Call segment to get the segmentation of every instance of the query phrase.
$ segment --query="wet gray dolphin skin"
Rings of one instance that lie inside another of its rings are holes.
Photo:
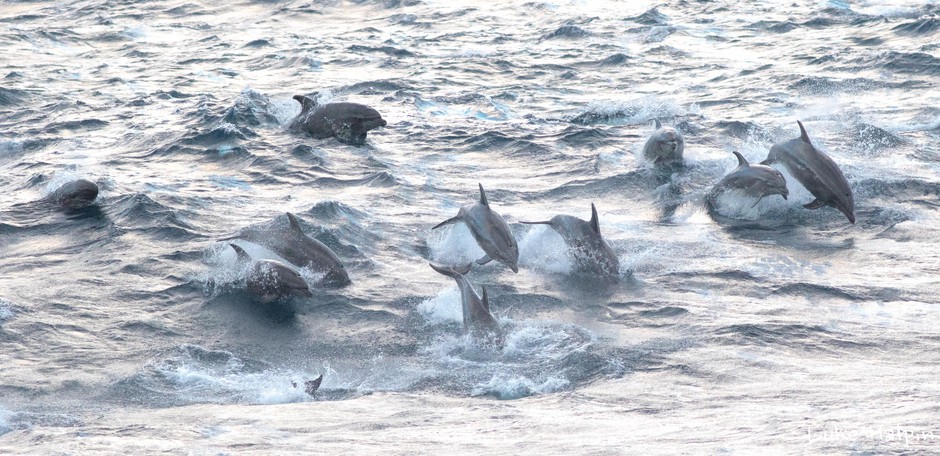
[[[614,252],[603,238],[599,228],[599,219],[595,205],[592,202],[591,207],[592,213],[591,220],[587,221],[568,215],[557,215],[547,221],[537,222],[521,222],[527,224],[543,224],[548,225],[562,237],[575,260],[579,271],[591,274],[613,278],[619,277],[619,260]]]
[[[780,195],[786,200],[788,196],[788,192],[785,179],[781,173],[775,169],[765,165],[757,164],[751,165],[738,151],[732,152],[738,158],[738,167],[719,181],[708,193],[707,199],[710,204],[714,204],[714,199],[724,191],[731,189],[741,190],[745,195],[758,198],[754,205],[766,196]]]
[[[241,248],[234,244],[229,244],[235,251],[238,256],[238,261],[243,264],[249,264],[250,269],[246,278],[247,291],[263,303],[269,303],[281,299],[295,296],[308,297],[313,296],[306,283],[298,272],[278,261],[264,259],[260,260],[254,260]]]
[[[242,229],[239,234],[231,239],[242,239],[266,247],[291,263],[299,267],[305,267],[316,273],[325,275],[316,285],[321,286],[342,286],[351,283],[348,274],[339,258],[331,249],[319,241],[305,234],[295,216],[289,212],[285,214],[290,225],[286,228],[252,227]]]
[[[645,144],[643,150],[643,157],[655,165],[660,166],[668,166],[681,165],[683,162],[684,139],[680,132],[671,127],[663,127],[659,120],[655,120],[655,130]]]
[[[93,204],[98,195],[99,190],[96,184],[85,179],[78,179],[66,183],[58,188],[49,195],[48,199],[54,203],[70,209],[79,209]]]
[[[761,163],[767,165],[778,163],[784,165],[787,169],[815,198],[812,202],[804,205],[807,209],[817,209],[826,205],[834,207],[843,213],[851,223],[855,224],[854,203],[854,197],[849,184],[840,169],[830,157],[813,146],[802,123],[797,121],[801,134],[799,138],[795,138],[772,146],[767,158]]]
[[[303,131],[318,139],[333,137],[344,143],[355,145],[364,145],[366,138],[367,132],[378,127],[383,127],[388,124],[375,109],[361,104],[346,102],[319,104],[315,99],[301,95],[294,95],[294,99],[301,103],[302,111],[293,122],[290,128],[295,131]]]
[[[486,255],[476,262],[482,265],[494,260],[505,264],[514,272],[518,273],[518,246],[506,221],[497,213],[490,208],[482,184],[479,184],[480,196],[480,202],[466,205],[460,208],[457,215],[433,227],[435,229],[452,223],[463,222],[467,225],[471,233]]]
[[[459,268],[451,268],[429,264],[434,270],[442,274],[455,279],[461,292],[461,298],[463,317],[464,331],[471,334],[479,340],[491,341],[501,345],[503,336],[502,331],[498,323],[491,313],[485,287],[482,288],[482,297],[478,296],[469,281],[463,276],[471,270],[471,263]]]

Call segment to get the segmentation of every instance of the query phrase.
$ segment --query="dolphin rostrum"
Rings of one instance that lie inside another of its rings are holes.
[[[651,135],[645,144],[643,150],[643,157],[657,166],[674,166],[683,164],[684,139],[680,132],[671,127],[663,127],[657,118],[654,123],[656,129]]]
[[[295,94],[294,99],[301,103],[302,111],[293,122],[290,128],[296,131],[303,131],[318,139],[333,137],[344,143],[355,145],[363,145],[366,139],[366,135],[369,130],[387,125],[387,123],[375,109],[361,104],[346,102],[320,104],[313,98]]]
[[[739,166],[719,181],[709,192],[705,199],[713,206],[715,199],[723,192],[730,189],[741,190],[745,195],[758,198],[754,205],[758,203],[763,197],[773,195],[780,195],[786,200],[788,196],[788,190],[783,175],[775,169],[761,164],[750,164],[738,151],[732,152],[737,158]]]
[[[99,192],[98,186],[94,183],[85,179],[78,179],[65,183],[52,192],[47,198],[50,201],[68,209],[79,209],[91,205],[97,197]]]
[[[498,345],[502,345],[503,339],[503,333],[498,323],[491,313],[486,289],[482,286],[482,298],[478,296],[470,283],[464,276],[470,271],[472,263],[468,263],[464,267],[454,268],[439,266],[429,263],[432,269],[444,275],[454,278],[457,283],[461,293],[461,297],[464,331],[472,335],[479,340],[486,340],[494,342]]]
[[[235,244],[228,244],[235,250],[240,264],[248,264],[249,269],[246,278],[246,287],[249,293],[254,296],[262,303],[268,303],[283,298],[295,296],[309,297],[313,296],[306,283],[298,272],[278,261],[265,259],[259,260],[253,260],[242,248]]]
[[[480,202],[466,205],[460,208],[457,215],[433,227],[435,229],[452,223],[461,222],[465,223],[473,236],[486,255],[476,262],[481,265],[486,264],[494,259],[506,265],[514,272],[518,273],[518,245],[506,221],[497,213],[490,208],[482,184],[479,184],[480,196]]]
[[[606,241],[602,237],[599,226],[599,219],[595,205],[592,202],[591,207],[592,213],[591,220],[587,221],[568,215],[557,215],[547,221],[537,222],[521,222],[527,224],[543,224],[548,225],[562,237],[575,260],[579,270],[586,273],[614,278],[619,277],[619,271],[620,267],[618,258]]]
[[[775,163],[780,163],[816,198],[811,202],[803,206],[809,209],[817,209],[825,205],[834,207],[843,213],[851,223],[855,224],[854,203],[853,194],[848,182],[837,165],[829,156],[815,148],[811,142],[802,123],[797,120],[801,133],[800,137],[776,144],[772,146],[766,160],[761,164],[769,165]]]
[[[237,235],[230,239],[240,239],[260,245],[271,250],[289,262],[299,267],[305,267],[316,273],[324,274],[324,277],[316,284],[322,286],[343,286],[351,283],[348,274],[344,266],[335,253],[328,247],[319,241],[305,234],[302,229],[297,218],[289,212],[285,214],[289,224],[287,228],[253,227],[244,228]]]

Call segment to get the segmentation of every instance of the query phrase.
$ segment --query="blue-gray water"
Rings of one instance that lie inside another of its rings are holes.
[[[459,453],[804,453],[871,454],[937,451],[940,441],[939,245],[940,195],[940,7],[915,1],[669,2],[544,1],[222,2],[69,1],[0,3],[0,452],[5,453]],[[219,240],[289,211],[300,216],[305,231],[331,246],[348,267],[353,284],[294,302],[294,315],[262,309],[232,285],[231,258]],[[791,178],[789,201],[773,197],[713,220],[701,201],[712,185],[737,165],[731,150],[759,162],[773,143],[799,136],[798,118],[816,144],[840,165],[856,195],[856,225],[830,206],[813,211],[800,207],[813,198]],[[506,348],[495,353],[477,350],[460,332],[459,294],[453,281],[429,269],[428,261],[455,264],[482,256],[465,226],[430,230],[477,197],[477,182],[486,186],[491,206],[508,220],[521,247],[519,274],[495,263],[473,269],[471,283],[486,286],[494,312],[508,334]],[[290,96],[318,91],[327,99],[366,103],[390,122],[360,147],[300,136],[286,129],[301,107]],[[561,238],[545,227],[519,224],[563,213],[589,219],[591,202],[597,204],[602,231],[621,260],[621,281],[611,286],[574,275]],[[685,133],[687,169],[659,175],[638,154],[656,119]],[[65,212],[39,200],[75,176],[95,180],[102,190],[94,208]],[[324,374],[321,400],[314,402],[291,383]]]

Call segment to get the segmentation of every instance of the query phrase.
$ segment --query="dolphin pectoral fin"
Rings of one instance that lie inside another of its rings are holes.
[[[331,128],[337,138],[344,142],[350,142],[355,140],[355,136],[350,124],[341,120],[335,120],[330,122]]]
[[[459,216],[459,215],[448,219],[438,224],[431,229],[435,229],[451,224],[459,222],[461,220]]]
[[[819,208],[825,205],[825,203],[819,199],[815,199],[815,200],[809,203],[804,205],[803,207],[807,209],[814,210]]]
[[[488,255],[484,255],[483,257],[477,260],[476,259],[476,263],[480,265],[484,265],[492,261],[492,258]]]

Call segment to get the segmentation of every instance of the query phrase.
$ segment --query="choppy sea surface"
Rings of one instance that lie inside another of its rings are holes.
[[[0,454],[520,454],[908,454],[940,451],[940,146],[940,5],[915,1],[397,1],[4,1],[0,10]],[[293,311],[270,311],[235,286],[224,238],[289,212],[296,214],[306,232],[332,247],[348,268],[353,284],[292,302]],[[814,143],[840,165],[856,196],[856,225],[833,208],[803,209],[813,197],[790,177],[790,199],[768,198],[715,218],[705,209],[704,195],[737,164],[732,150],[760,162],[772,144],[799,136],[796,120],[803,121]],[[507,334],[504,349],[481,351],[462,333],[459,294],[454,281],[431,270],[426,263],[460,264],[483,255],[465,226],[430,229],[476,199],[482,182],[492,207],[507,219],[520,245],[520,273],[495,263],[473,268],[470,283],[486,286],[494,313]],[[301,109],[291,96],[317,92],[326,100],[368,103],[389,121],[360,147],[297,135],[286,128]],[[575,272],[561,237],[545,226],[519,224],[563,213],[589,219],[591,202],[598,207],[602,232],[621,260],[619,283],[599,283]],[[687,167],[670,173],[657,172],[639,153],[657,118],[685,134]],[[92,208],[66,211],[42,202],[58,185],[79,177],[97,182],[102,192]],[[317,401],[292,384],[324,375]]]

